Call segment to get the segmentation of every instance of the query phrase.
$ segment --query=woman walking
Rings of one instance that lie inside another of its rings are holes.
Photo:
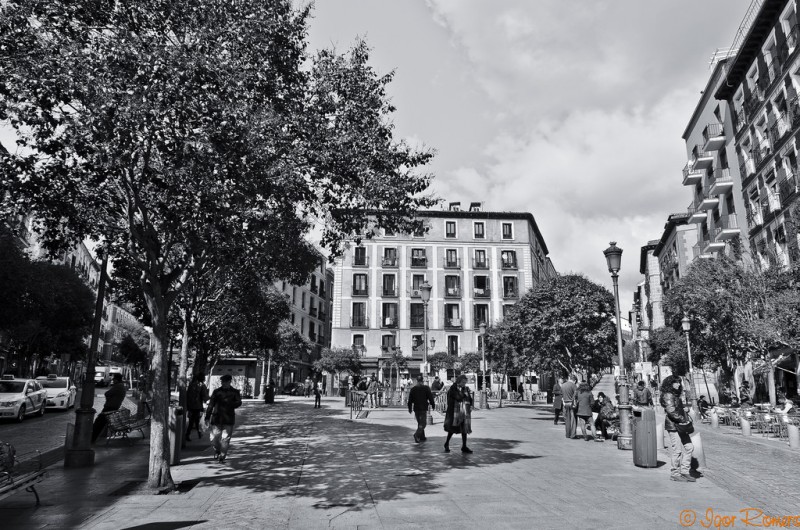
[[[458,376],[456,383],[451,386],[447,393],[447,407],[445,416],[444,427],[448,434],[444,445],[444,449],[446,453],[450,452],[449,444],[453,434],[461,434],[462,440],[462,446],[461,451],[464,453],[472,453],[473,451],[467,447],[467,435],[471,433],[471,410],[473,403],[473,397],[466,385],[467,377],[463,374]]]
[[[563,404],[562,401],[562,396],[561,385],[564,381],[563,377],[559,377],[555,383],[553,389],[553,400],[554,420],[554,424],[558,424],[559,416],[560,416]]]
[[[591,388],[588,383],[583,382],[578,386],[577,401],[577,410],[576,414],[578,419],[582,434],[586,441],[594,440],[602,443],[604,439],[597,438],[597,435],[594,423],[592,420],[592,406],[594,402],[594,397],[592,393]],[[587,433],[587,423],[590,427],[591,431],[591,438]]]
[[[691,419],[686,412],[682,397],[682,383],[679,377],[671,375],[662,381],[660,402],[664,409],[666,415],[665,422],[665,429],[668,433],[671,447],[671,480],[682,482],[695,482],[695,478],[690,475],[690,469],[693,451],[690,435],[693,430]]]

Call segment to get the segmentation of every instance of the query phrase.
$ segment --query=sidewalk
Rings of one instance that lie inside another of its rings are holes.
[[[489,526],[499,528],[559,528],[578,525],[599,528],[676,528],[681,510],[693,509],[702,515],[709,506],[718,513],[733,514],[750,505],[747,498],[738,498],[708,479],[692,484],[670,482],[668,464],[652,469],[635,468],[630,451],[618,451],[614,443],[591,443],[564,439],[564,427],[553,425],[550,407],[544,404],[475,411],[469,444],[475,454],[461,454],[458,439],[452,442],[453,453],[443,454],[442,415],[434,414],[435,425],[428,427],[428,443],[413,444],[414,418],[403,409],[372,410],[366,419],[351,421],[341,398],[324,398],[322,409],[312,409],[313,400],[294,398],[267,406],[260,403],[246,403],[226,464],[213,463],[208,443],[191,442],[180,466],[172,467],[173,476],[186,492],[160,496],[113,494],[132,482],[146,479],[148,446],[141,441],[133,447],[98,447],[96,467],[84,470],[68,470],[55,466],[39,488],[44,506],[34,509],[32,495],[22,492],[0,503],[0,515],[6,528],[302,528],[447,528]]]

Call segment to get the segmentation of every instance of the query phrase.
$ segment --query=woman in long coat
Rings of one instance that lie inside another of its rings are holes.
[[[563,381],[563,378],[559,377],[555,383],[553,387],[553,408],[555,416],[554,417],[554,424],[558,424],[559,417],[563,406],[562,394],[560,385]]]
[[[462,446],[461,451],[464,453],[472,453],[473,451],[467,447],[467,436],[471,431],[471,423],[470,418],[473,399],[471,392],[465,385],[468,378],[464,375],[459,375],[455,383],[450,387],[447,393],[447,406],[444,424],[444,428],[447,433],[447,438],[444,446],[445,452],[450,453],[449,443],[453,434],[461,434],[462,440]]]

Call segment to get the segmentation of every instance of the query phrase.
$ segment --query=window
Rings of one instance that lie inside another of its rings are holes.
[[[446,238],[457,238],[456,225],[456,221],[446,221],[445,226],[445,234]]]
[[[392,237],[396,236],[397,233],[394,229],[390,228],[386,228],[388,229],[384,229],[384,236],[387,237]]]
[[[296,293],[297,289],[294,285],[292,288],[292,304],[296,304]]]
[[[515,238],[513,236],[513,224],[511,223],[502,223],[502,239],[503,239],[507,240]]]
[[[412,277],[412,291],[420,291],[422,286],[425,281],[425,276],[421,274],[413,274]]]
[[[324,282],[325,281],[321,280],[319,282],[319,295],[321,298],[325,298],[326,296],[325,291],[325,287]]]
[[[426,252],[424,248],[415,248],[411,250],[411,267],[427,267],[427,261]]]
[[[513,307],[513,305],[505,304],[502,306],[503,318],[506,318],[508,314]]]
[[[503,277],[503,294],[504,298],[518,298],[518,292],[517,277],[510,277],[506,276],[508,277]]]
[[[459,304],[445,304],[444,308],[445,314],[445,328],[459,328],[463,325],[460,317],[460,308]]]
[[[355,334],[357,335],[353,335],[352,343],[353,347],[355,350],[359,350],[364,347],[364,335],[360,334]]]
[[[474,225],[474,239],[484,239],[485,237],[485,224],[482,222],[475,222]]]
[[[304,318],[301,318],[299,329],[300,333],[303,334],[304,332],[305,326],[305,322]]]
[[[295,325],[295,320],[296,318],[294,313],[292,312],[290,315],[290,320],[291,324]]]
[[[486,250],[480,249],[476,250],[475,249],[473,267],[476,269],[488,269],[488,263],[486,254]]]
[[[382,264],[385,267],[398,267],[397,258],[397,249],[392,247],[384,249],[384,254]]]
[[[351,327],[362,328],[368,327],[368,324],[366,314],[366,302],[354,302],[352,305],[352,312]]]
[[[504,250],[506,251],[501,251],[501,260],[503,269],[517,269],[516,251]]]
[[[382,290],[384,297],[395,297],[399,294],[397,293],[396,276],[393,274],[383,274],[382,285],[383,289]]]
[[[387,351],[394,349],[396,345],[395,336],[391,334],[381,336],[381,340],[382,350]]]
[[[353,266],[366,266],[368,265],[366,252],[366,248],[359,246],[354,249],[353,262]]]
[[[447,337],[447,354],[452,355],[459,356],[459,340],[458,336],[452,335]]]
[[[303,292],[301,294],[301,309],[305,309],[306,305],[306,294],[307,293]]]
[[[424,305],[421,303],[410,303],[410,328],[421,329],[419,328],[424,328],[424,322],[425,316]]]
[[[310,288],[312,292],[316,292],[317,290],[317,277],[313,275],[311,277],[311,283]]]
[[[445,249],[445,259],[444,268],[460,268],[460,263],[458,257],[458,251],[455,249]]]
[[[473,296],[476,298],[486,298],[490,297],[490,282],[488,276],[475,276],[473,279]]]
[[[308,334],[309,338],[315,341],[316,340],[315,325],[313,321],[309,321],[309,327]]]
[[[481,323],[489,324],[489,308],[488,304],[476,304],[474,307],[474,320],[473,325],[475,329],[478,329]]]
[[[398,305],[395,303],[382,303],[382,327],[389,328],[396,328],[398,324]]]
[[[445,296],[450,297],[461,297],[460,282],[460,277],[456,275],[449,275],[445,277]]]
[[[367,274],[353,274],[353,295],[358,296],[368,296]]]
[[[421,222],[420,226],[414,229],[413,232],[413,237],[420,237],[420,238],[425,236],[426,228],[425,223]]]

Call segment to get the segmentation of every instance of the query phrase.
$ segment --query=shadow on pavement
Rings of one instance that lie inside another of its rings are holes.
[[[193,521],[182,521],[164,522],[150,523],[134,526],[124,528],[123,530],[171,530],[188,527],[207,522],[206,520],[195,520]]]

